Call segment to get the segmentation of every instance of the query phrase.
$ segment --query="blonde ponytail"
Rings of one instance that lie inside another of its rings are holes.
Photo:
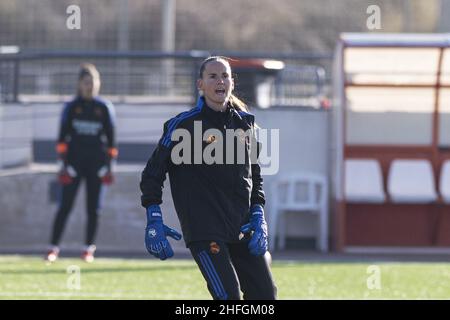
[[[247,106],[243,101],[233,94],[230,95],[229,102],[230,106],[240,111],[249,112],[249,110]]]

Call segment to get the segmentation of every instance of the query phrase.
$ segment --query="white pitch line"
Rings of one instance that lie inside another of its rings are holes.
[[[5,296],[13,297],[16,296],[20,296],[24,297],[29,296],[37,296],[58,297],[62,297],[60,296],[67,297],[79,296],[92,297],[101,297],[112,298],[125,297],[129,296],[130,297],[134,297],[133,292],[119,293],[105,294],[101,293],[77,292],[0,292],[0,297]],[[145,293],[140,293],[140,295],[145,295]]]

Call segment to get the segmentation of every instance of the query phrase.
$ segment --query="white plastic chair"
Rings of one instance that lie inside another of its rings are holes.
[[[383,188],[383,181],[381,167],[378,161],[373,159],[347,159],[345,162],[345,197],[346,201],[360,203],[358,202],[371,203],[383,203],[386,197]]]
[[[300,213],[305,212],[317,214],[319,220],[317,234],[317,248],[324,252],[328,251],[328,183],[326,178],[322,175],[310,173],[296,173],[276,179],[272,186],[272,206],[270,211],[269,232],[269,246],[270,250],[285,248],[286,230],[286,225],[284,217],[287,211]],[[278,242],[275,241],[278,236]],[[274,247],[277,242],[277,248]]]
[[[437,194],[435,188],[435,182],[431,164],[428,160],[422,159],[397,159],[392,162],[389,172],[388,179],[388,192],[393,202],[400,203],[429,203],[437,200]]]
[[[441,168],[440,178],[439,185],[439,189],[442,196],[443,201],[446,203],[450,203],[450,160],[445,160]]]

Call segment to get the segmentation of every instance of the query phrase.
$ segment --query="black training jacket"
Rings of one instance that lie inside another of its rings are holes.
[[[163,184],[168,171],[174,205],[179,218],[186,245],[193,241],[210,240],[219,240],[227,242],[234,242],[239,240],[240,227],[249,221],[249,210],[252,204],[265,205],[265,198],[259,164],[256,159],[260,149],[260,145],[254,133],[254,115],[229,107],[223,112],[217,112],[206,105],[204,99],[200,97],[196,107],[188,111],[181,113],[164,124],[164,132],[146,166],[142,173],[140,186],[142,193],[141,202],[144,207],[161,204]],[[218,157],[217,163],[206,162],[201,155],[205,152],[214,156],[220,153],[211,152],[212,144],[221,142],[211,130],[202,135],[209,129],[221,130],[223,138],[223,157]],[[177,129],[186,129],[193,139],[172,141],[172,133]],[[183,156],[190,155],[184,163],[180,163],[171,156],[172,151],[176,154]],[[225,147],[234,139],[234,158],[230,148]],[[237,157],[239,147],[243,148],[245,157]],[[201,123],[201,134],[195,135],[194,128],[198,128]],[[228,129],[232,129],[236,136],[224,133]],[[180,151],[182,144],[191,146]],[[223,164],[219,163],[223,158]]]
[[[114,109],[112,104],[97,97],[90,100],[85,100],[78,96],[66,104],[63,110],[60,123],[58,142],[64,142],[68,143],[68,149],[67,160],[71,163],[96,163],[100,160],[106,161],[107,149],[115,147],[115,116]]]

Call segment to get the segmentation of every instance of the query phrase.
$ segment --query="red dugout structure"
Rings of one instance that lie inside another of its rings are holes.
[[[338,251],[447,251],[450,244],[450,34],[343,34],[338,43],[335,54],[332,164],[333,194],[335,199],[334,232],[334,245]]]

